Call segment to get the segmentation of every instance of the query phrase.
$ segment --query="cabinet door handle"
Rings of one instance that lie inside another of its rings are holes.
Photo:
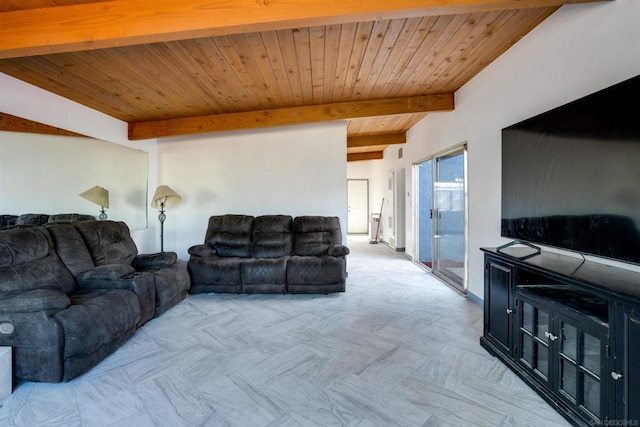
[[[622,378],[623,376],[623,374],[613,371],[612,373],[611,371],[611,375],[614,380],[618,380]]]
[[[515,311],[509,308],[507,308],[506,311],[507,314],[511,314]]]
[[[554,341],[558,339],[558,337],[547,331],[544,334],[549,340]]]

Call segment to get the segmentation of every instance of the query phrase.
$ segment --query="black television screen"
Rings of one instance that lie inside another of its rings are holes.
[[[602,257],[640,264],[640,110],[629,104],[640,100],[640,75],[516,124],[502,130],[502,208],[501,235],[515,240],[561,248]]]

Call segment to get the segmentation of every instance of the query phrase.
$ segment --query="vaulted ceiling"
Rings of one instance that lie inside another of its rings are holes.
[[[428,113],[454,110],[454,92],[564,4],[600,1],[596,0],[167,0],[0,0],[0,72],[14,77],[129,123],[130,140],[339,120],[347,120],[348,160],[378,159],[388,145],[405,142],[405,132]],[[0,115],[0,129],[22,131],[31,128],[24,120]]]

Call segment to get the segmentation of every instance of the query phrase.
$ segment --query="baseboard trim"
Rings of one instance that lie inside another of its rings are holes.
[[[475,304],[481,307],[484,307],[484,303],[482,299],[474,294],[470,292],[467,292],[465,297]]]

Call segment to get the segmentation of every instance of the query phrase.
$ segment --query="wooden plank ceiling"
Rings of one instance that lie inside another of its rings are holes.
[[[357,1],[295,0],[152,0],[0,0],[0,71],[24,81],[129,123],[129,135],[131,140],[346,119],[348,132],[348,160],[377,159],[388,145],[405,142],[405,132],[428,113],[454,109],[454,92],[565,3],[585,3],[598,0],[384,0]],[[25,122],[5,119],[4,124],[20,122],[15,130],[24,131]]]

